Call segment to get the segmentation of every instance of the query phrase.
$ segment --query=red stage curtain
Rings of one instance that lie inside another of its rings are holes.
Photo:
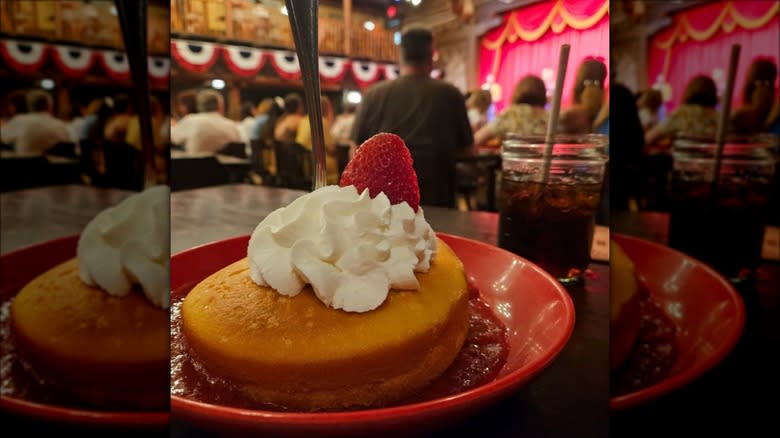
[[[609,0],[554,0],[534,4],[505,14],[503,24],[485,34],[481,39],[479,76],[481,85],[487,84],[490,74],[501,88],[501,97],[495,107],[498,111],[509,104],[516,82],[527,74],[537,75],[546,82],[550,96],[554,86],[560,45],[570,43],[571,47],[562,100],[564,104],[570,102],[577,66],[587,57],[602,58],[609,68]]]
[[[728,67],[728,58],[732,44],[741,44],[740,60],[736,76],[732,107],[739,105],[742,99],[742,88],[749,65],[756,57],[767,57],[778,63],[778,42],[780,38],[780,4],[775,0],[765,1],[719,1],[683,11],[673,17],[674,24],[653,36],[649,45],[648,79],[650,85],[666,93],[666,111],[677,107],[687,83],[696,74],[710,75],[718,85],[720,93],[725,91]]]

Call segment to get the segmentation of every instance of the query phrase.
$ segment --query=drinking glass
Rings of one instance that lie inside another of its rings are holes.
[[[544,164],[545,138],[540,136],[508,135],[502,144],[502,175],[499,204],[499,246],[525,258],[544,269],[564,284],[580,282],[589,264],[596,216],[599,207],[607,156],[608,136],[596,134],[581,135],[557,135],[554,139],[548,176],[544,177]]]
[[[709,265],[733,282],[748,280],[760,261],[765,226],[767,222],[768,206],[775,168],[778,137],[770,135],[756,135],[752,136],[728,137],[724,143],[719,177],[715,183],[716,144],[713,139],[688,137],[684,136],[676,140],[672,148],[673,164],[670,197],[669,245]]]

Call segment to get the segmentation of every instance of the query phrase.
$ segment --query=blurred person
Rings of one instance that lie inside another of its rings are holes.
[[[321,95],[320,101],[323,118],[323,130],[324,136],[323,140],[326,154],[326,178],[327,184],[332,185],[338,184],[339,174],[336,153],[336,141],[331,132],[331,127],[334,120],[332,103],[327,96]],[[311,152],[313,148],[311,130],[309,120],[309,115],[301,118],[297,131],[296,142],[301,145]]]
[[[37,89],[29,91],[26,95],[26,107],[29,112],[14,115],[0,130],[0,142],[12,146],[15,153],[20,156],[41,156],[50,148],[58,143],[67,143],[71,142],[68,126],[65,122],[53,116],[53,98],[47,91]]]
[[[26,94],[29,91],[23,90],[15,90],[8,94],[5,100],[5,105],[2,109],[2,115],[0,118],[0,127],[17,115],[27,113]]]
[[[161,102],[154,96],[150,96],[151,121],[151,125],[154,144],[158,147],[164,145],[167,141],[167,135],[164,137],[160,136],[165,117]],[[143,149],[139,119],[139,115],[132,115],[128,123],[126,135],[124,141],[142,151]]]
[[[777,76],[777,66],[770,59],[758,58],[750,65],[743,89],[742,106],[732,113],[731,120],[731,126],[734,133],[746,134],[767,132],[770,125],[769,117],[776,99],[775,92],[775,83]]]
[[[396,134],[402,138],[411,152],[419,183],[422,205],[455,207],[456,154],[469,152],[473,144],[473,135],[462,93],[452,85],[430,77],[433,66],[433,36],[430,31],[417,28],[408,30],[401,36],[401,75],[394,80],[381,82],[371,87],[364,95],[356,114],[351,137],[353,146],[359,145],[374,135],[383,132]]]
[[[610,103],[609,94],[608,92],[604,103],[601,107],[593,123],[592,132],[598,134],[609,135],[610,117]]]
[[[284,112],[283,106],[284,102],[281,98],[272,99],[271,106],[267,113],[262,126],[259,126],[258,139],[265,154],[263,158],[268,171],[272,175],[276,175],[276,165],[275,144],[274,133],[277,121],[283,116]]]
[[[767,132],[775,135],[780,136],[780,99],[777,99],[774,104],[772,109],[767,119]],[[780,150],[777,150],[778,154],[780,154]],[[780,180],[780,178],[776,179]]]
[[[604,88],[607,71],[606,65],[599,59],[588,57],[580,65],[577,71],[573,94],[573,105],[560,113],[558,132],[573,134],[591,133],[604,101],[605,92]]]
[[[644,145],[644,134],[635,97],[629,89],[621,84],[612,82],[608,105],[621,110],[609,113],[611,139],[609,153],[610,190],[609,197],[609,207],[613,210],[628,210],[630,202],[633,206],[640,197],[640,188],[641,180],[639,179],[642,156]]]
[[[718,119],[718,112],[715,108],[718,102],[717,87],[711,77],[704,75],[697,75],[689,81],[684,92],[680,105],[668,115],[664,121],[658,124],[645,134],[645,146],[659,145],[667,149],[676,137],[682,134],[689,136],[698,137],[714,138],[717,129]]]
[[[704,75],[698,75],[691,79],[684,90],[680,105],[675,109],[661,122],[645,133],[645,142],[643,154],[643,168],[646,199],[642,199],[647,209],[666,210],[670,203],[668,182],[673,163],[671,152],[675,139],[681,136],[704,138],[715,138],[718,122],[718,112],[715,108],[718,102],[717,87],[711,77]]]
[[[78,144],[83,127],[86,121],[87,111],[88,108],[78,103],[71,104],[70,119],[67,123],[69,134],[73,143]]]
[[[291,93],[284,97],[284,113],[275,124],[274,131],[274,139],[283,143],[290,143],[295,141],[297,129],[304,114],[304,106],[302,97],[296,93]]]
[[[661,92],[654,89],[650,89],[643,92],[640,96],[636,104],[639,109],[639,116],[642,127],[645,133],[649,130],[659,123],[659,111],[663,101]]]
[[[268,121],[270,112],[275,103],[274,98],[264,98],[258,105],[255,111],[255,117],[250,132],[249,137],[250,141],[260,140],[260,134],[264,125]]]
[[[97,121],[99,112],[104,103],[104,99],[100,98],[96,98],[91,100],[84,111],[84,120],[78,133],[78,141],[80,141],[88,138],[91,128]]]
[[[188,114],[171,127],[171,142],[175,144],[183,144],[186,152],[190,154],[214,154],[229,143],[240,143],[241,139],[237,122],[224,117],[224,97],[218,92],[211,89],[199,91],[196,98],[198,112],[194,114]]]
[[[194,90],[186,90],[179,93],[176,98],[174,105],[172,124],[190,114],[194,114],[198,112],[197,107],[197,92]]]
[[[337,116],[331,128],[330,133],[334,138],[338,145],[349,145],[350,141],[350,136],[355,118],[355,105],[350,103],[346,103],[343,108],[343,112]]]
[[[509,133],[516,133],[522,135],[546,135],[549,114],[544,108],[547,101],[545,84],[542,79],[534,75],[527,75],[518,82],[513,93],[511,104],[500,113],[495,119],[476,132],[474,139],[474,144],[481,145],[495,139],[501,140]]]
[[[473,132],[476,132],[488,123],[488,111],[492,102],[492,98],[489,91],[480,89],[471,93],[466,100],[467,112],[472,129]]]
[[[249,102],[245,102],[241,104],[240,115],[240,122],[238,123],[240,135],[243,142],[249,145],[251,133],[255,122],[256,112],[256,106]]]
[[[108,119],[104,127],[103,134],[104,138],[111,142],[124,142],[130,119],[133,113],[133,107],[129,97],[125,94],[121,94],[114,99],[113,104],[113,113]]]
[[[105,139],[104,132],[108,122],[114,116],[114,102],[112,98],[106,97],[100,101],[100,104],[93,118],[87,118],[83,127],[84,131],[82,135],[82,140],[88,140],[96,144],[103,144]]]

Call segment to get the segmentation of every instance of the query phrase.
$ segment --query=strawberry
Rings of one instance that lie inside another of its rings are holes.
[[[411,155],[403,140],[398,135],[387,133],[379,133],[365,141],[357,150],[353,158],[347,165],[341,177],[340,186],[354,185],[359,193],[368,187],[371,198],[375,197],[383,191],[393,205],[406,201],[414,211],[418,210],[420,199],[418,182]]]

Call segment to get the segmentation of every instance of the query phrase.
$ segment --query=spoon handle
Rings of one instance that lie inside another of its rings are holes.
[[[115,0],[124,43],[125,50],[129,65],[135,97],[134,103],[137,109],[141,138],[144,168],[144,189],[157,184],[156,149],[152,130],[151,109],[149,97],[150,89],[148,74],[147,32],[148,0]]]
[[[314,190],[326,185],[326,172],[323,121],[320,98],[318,43],[318,0],[285,0],[302,75],[306,105],[309,113],[309,121],[312,137]]]

